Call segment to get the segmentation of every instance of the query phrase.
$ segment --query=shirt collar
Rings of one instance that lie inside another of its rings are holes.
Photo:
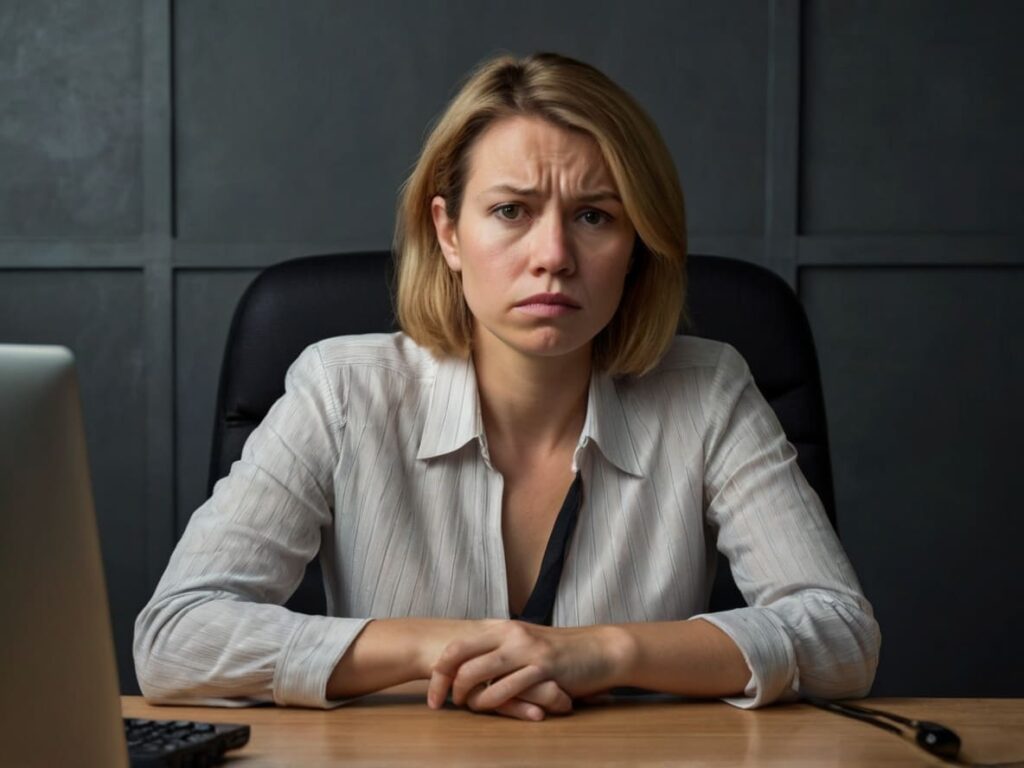
[[[615,380],[604,372],[593,372],[590,381],[587,412],[577,451],[591,441],[596,444],[604,457],[622,471],[638,477],[644,476],[628,425],[625,410]],[[574,456],[574,469],[577,462]]]
[[[484,458],[488,460],[486,438],[483,427],[475,371],[471,358],[441,357],[438,361],[417,456],[421,461],[454,452],[475,438],[479,441]],[[587,413],[573,462],[574,472],[581,452],[592,440],[607,460],[626,473],[640,477],[644,476],[628,426],[625,411],[615,381],[605,373],[595,372],[591,377],[588,393]]]
[[[428,459],[456,451],[474,438],[480,439],[481,446],[485,446],[485,441],[474,368],[470,357],[463,358],[445,356],[437,359],[437,367],[432,387],[423,431],[416,459]]]

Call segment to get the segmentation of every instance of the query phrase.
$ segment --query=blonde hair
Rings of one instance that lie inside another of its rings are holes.
[[[585,132],[596,140],[616,184],[626,212],[637,232],[632,268],[627,275],[622,298],[611,322],[594,338],[593,366],[614,375],[641,375],[655,366],[670,345],[684,309],[686,236],[683,193],[669,152],[652,120],[627,93],[594,67],[557,54],[543,53],[520,59],[504,55],[483,62],[470,76],[432,130],[401,193],[395,236],[397,322],[416,342],[443,356],[468,356],[472,337],[472,317],[463,296],[460,276],[450,270],[441,253],[431,213],[433,196],[443,196],[449,217],[457,221],[467,176],[469,151],[476,138],[494,121],[514,115],[538,116],[560,126]]]

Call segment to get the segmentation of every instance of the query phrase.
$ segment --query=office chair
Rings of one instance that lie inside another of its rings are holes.
[[[209,479],[209,491],[239,457],[245,440],[284,391],[285,371],[308,344],[337,335],[396,331],[390,295],[392,260],[388,251],[299,257],[270,267],[258,275],[241,298],[230,327],[220,378]],[[681,331],[732,344],[748,362],[755,382],[776,413],[788,437],[798,450],[798,463],[835,526],[834,499],[824,407],[817,359],[809,324],[797,296],[783,280],[770,271],[747,262],[713,256],[690,256],[688,260],[690,321]],[[313,559],[303,581],[286,605],[292,610],[321,616],[327,611],[318,559]],[[727,561],[721,554],[708,610],[724,610],[746,605],[733,581]]]

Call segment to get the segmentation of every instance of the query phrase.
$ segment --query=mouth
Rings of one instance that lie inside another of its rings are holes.
[[[541,293],[529,297],[514,305],[519,308],[534,306],[563,307],[569,309],[579,309],[580,305],[575,301],[566,295],[559,293]]]

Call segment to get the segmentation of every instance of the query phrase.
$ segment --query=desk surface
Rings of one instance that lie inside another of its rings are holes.
[[[878,728],[802,704],[782,705],[746,712],[720,702],[674,700],[668,697],[613,699],[578,705],[574,714],[533,723],[447,707],[440,711],[429,710],[419,689],[405,685],[330,711],[266,707],[239,709],[149,706],[139,697],[122,697],[124,716],[251,724],[251,742],[226,764],[249,768],[276,766],[377,765],[453,766],[570,764],[603,765],[660,765],[873,766],[920,765],[949,766],[910,743]],[[1024,699],[873,699],[863,703],[919,719],[935,720],[954,729],[962,738],[964,760],[988,763],[1024,761]]]

